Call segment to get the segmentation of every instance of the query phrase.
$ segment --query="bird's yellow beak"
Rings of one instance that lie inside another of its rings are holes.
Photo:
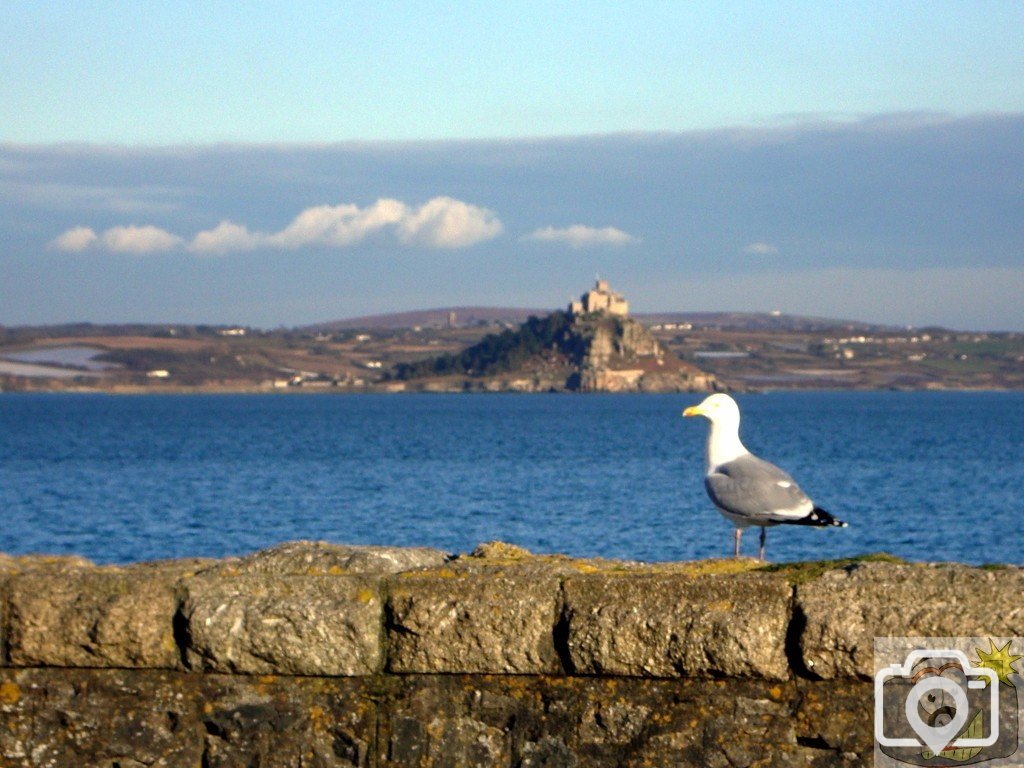
[[[703,415],[703,411],[701,410],[700,406],[691,406],[682,411],[682,417],[690,417],[694,416]]]

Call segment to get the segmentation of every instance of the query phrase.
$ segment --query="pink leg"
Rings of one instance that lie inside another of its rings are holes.
[[[740,555],[740,543],[742,532],[742,528],[736,528],[734,531],[734,557],[739,559]]]

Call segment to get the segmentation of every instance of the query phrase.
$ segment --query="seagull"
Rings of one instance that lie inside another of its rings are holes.
[[[736,526],[734,534],[734,557],[740,557],[740,541],[743,530],[752,525],[761,527],[759,559],[764,560],[767,527],[782,524],[846,527],[847,523],[839,520],[828,512],[816,506],[785,471],[749,452],[739,439],[740,412],[737,403],[729,395],[718,393],[708,397],[698,405],[686,408],[682,413],[683,417],[704,416],[711,422],[707,445],[707,463],[705,486],[709,496],[722,515]]]

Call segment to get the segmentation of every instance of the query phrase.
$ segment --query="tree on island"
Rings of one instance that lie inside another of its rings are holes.
[[[581,359],[585,351],[583,341],[571,329],[574,320],[567,312],[557,311],[543,318],[532,316],[515,331],[508,329],[496,334],[489,334],[476,344],[456,354],[449,353],[421,361],[396,364],[387,378],[403,381],[419,378],[450,375],[487,376],[514,370],[533,356],[545,350],[554,350],[574,360]]]

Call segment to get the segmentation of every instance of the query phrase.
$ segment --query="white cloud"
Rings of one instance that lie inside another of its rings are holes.
[[[198,232],[188,244],[179,236],[154,226],[121,226],[108,229],[100,237],[87,227],[78,227],[68,231],[51,241],[51,246],[65,251],[80,251],[94,246],[111,252],[139,254],[183,248],[193,253],[214,255],[268,248],[296,249],[309,246],[341,248],[354,245],[378,233],[390,235],[404,245],[444,249],[461,248],[498,237],[504,227],[494,212],[450,197],[436,197],[415,209],[398,200],[383,198],[366,207],[350,204],[312,206],[302,211],[283,230],[268,234],[251,230],[245,225],[223,220],[216,227]]]
[[[504,229],[502,223],[492,211],[448,197],[435,197],[404,217],[398,225],[397,234],[400,241],[405,244],[420,245],[438,249],[461,248],[498,237]]]
[[[111,252],[119,253],[142,254],[172,250],[180,246],[183,242],[181,238],[160,228],[150,225],[140,226],[130,225],[110,228],[103,233],[101,240],[104,247]]]
[[[253,250],[259,247],[265,240],[265,235],[251,232],[244,226],[225,220],[212,229],[199,232],[188,247],[190,251],[203,254],[223,254],[231,252]]]
[[[323,205],[305,209],[283,230],[266,238],[268,244],[286,248],[297,248],[309,245],[320,245],[343,247],[357,243],[390,225],[399,224],[408,213],[405,203],[391,199],[381,199],[364,209],[350,203],[333,206]]]
[[[95,232],[91,228],[78,226],[68,230],[52,240],[49,244],[50,247],[67,252],[82,252],[97,242],[98,238]]]
[[[779,253],[779,248],[771,244],[760,242],[755,242],[750,244],[749,244],[742,249],[744,253],[752,255],[764,256],[775,255]]]
[[[598,246],[621,246],[640,242],[640,239],[614,227],[597,228],[578,224],[562,228],[548,226],[534,231],[521,239],[545,242],[559,242],[564,243],[575,249]]]

